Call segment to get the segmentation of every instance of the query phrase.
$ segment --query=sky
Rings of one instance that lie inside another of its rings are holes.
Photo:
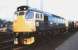
[[[72,20],[70,21],[77,20],[78,18],[78,13],[77,15],[78,11],[78,5],[77,7],[78,3],[77,0],[43,0],[43,12],[44,11],[48,12],[52,14],[58,15],[68,20]],[[15,12],[17,7],[22,5],[26,5],[26,0],[0,0],[0,18],[3,19],[9,20],[13,20],[15,15],[14,12]],[[36,9],[42,10],[41,7],[41,2],[42,0],[28,0],[28,5],[33,8],[38,8]]]

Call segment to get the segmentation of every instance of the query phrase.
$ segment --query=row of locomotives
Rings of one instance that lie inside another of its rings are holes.
[[[31,9],[30,7],[26,6],[20,6],[19,8],[18,6],[16,13],[15,11],[16,16],[13,22],[13,31],[15,35],[14,44],[16,45],[20,45],[18,46],[23,45],[31,45],[35,43],[36,43],[37,39],[37,37],[44,35],[46,36],[47,35],[55,35],[62,32],[66,32],[68,29],[68,25],[69,27],[68,22],[69,21],[67,21],[63,18],[62,17],[47,13],[47,12],[40,11],[36,9]]]
[[[76,21],[78,20],[74,21],[74,26],[77,31],[78,27],[78,21]]]
[[[14,38],[13,33],[12,33],[10,28],[12,27],[9,27],[9,26],[11,23],[11,22],[3,20],[0,20],[0,50],[12,50],[13,48],[14,42]],[[8,24],[9,24],[9,25],[8,25]]]
[[[70,32],[76,31],[75,25],[73,21],[69,21],[69,25],[68,30]]]

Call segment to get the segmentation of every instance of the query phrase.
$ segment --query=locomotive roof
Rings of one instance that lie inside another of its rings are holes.
[[[30,11],[34,11],[37,12],[42,13],[48,16],[52,16],[57,18],[64,19],[64,18],[57,15],[53,14],[43,11],[35,9],[30,9]]]
[[[35,8],[32,8],[28,6],[19,6],[17,9],[17,11],[27,11],[25,10],[33,11],[37,12],[42,13],[48,16],[52,16],[57,18],[64,19],[64,18],[53,14],[46,12],[42,10],[39,10]]]
[[[51,15],[57,18],[64,19],[64,18],[53,14]]]

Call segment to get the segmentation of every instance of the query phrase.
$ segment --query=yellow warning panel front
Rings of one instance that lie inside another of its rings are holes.
[[[16,32],[31,32],[36,31],[34,22],[32,21],[25,21],[27,20],[23,17],[25,16],[18,16],[17,18],[13,23],[13,31]]]

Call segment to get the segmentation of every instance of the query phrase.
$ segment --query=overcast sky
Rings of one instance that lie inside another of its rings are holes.
[[[78,8],[77,4],[78,6],[78,1],[76,0],[43,0],[43,10],[48,12],[51,13],[61,16],[67,19],[74,20],[78,19]],[[22,5],[26,5],[26,0],[0,0],[0,18],[8,20],[12,20],[14,16],[14,13],[17,7]],[[28,4],[30,7],[40,9],[40,4],[42,0],[29,0]]]

